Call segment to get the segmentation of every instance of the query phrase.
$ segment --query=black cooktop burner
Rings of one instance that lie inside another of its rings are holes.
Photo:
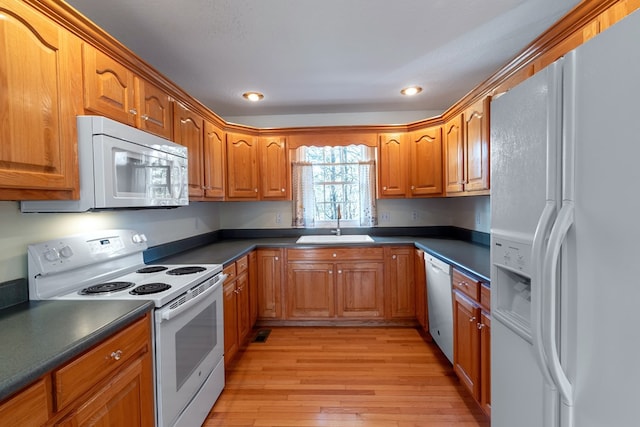
[[[164,291],[171,288],[171,286],[165,283],[149,283],[142,285],[138,286],[129,292],[130,294],[135,295],[145,295],[157,293]]]
[[[173,269],[168,271],[167,274],[172,275],[183,275],[192,274],[204,271],[207,269],[205,267],[195,266],[187,266],[185,267],[181,267]]]
[[[82,289],[79,293],[82,295],[88,295],[101,294],[123,290],[134,286],[134,283],[130,282],[124,282],[120,281],[118,282],[108,282],[95,285]]]
[[[143,273],[141,274],[149,273],[153,273],[163,271],[168,269],[168,267],[162,266],[148,266],[150,267],[146,267],[136,270],[136,273]]]

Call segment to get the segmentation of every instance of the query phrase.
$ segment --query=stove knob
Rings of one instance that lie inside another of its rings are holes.
[[[142,238],[141,238],[140,234],[134,234],[132,237],[133,244],[134,243],[140,243],[142,242]]]
[[[74,254],[70,246],[67,245],[67,246],[62,247],[60,250],[60,256],[64,258],[69,258]]]
[[[52,249],[47,250],[43,253],[44,259],[51,262],[56,261],[59,259],[59,255],[58,251],[54,248],[50,248]]]
[[[147,242],[147,238],[145,234],[141,233],[140,235],[142,242]]]

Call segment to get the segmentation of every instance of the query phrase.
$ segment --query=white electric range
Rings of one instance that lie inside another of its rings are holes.
[[[31,300],[131,300],[138,299],[154,301],[154,361],[156,424],[161,427],[201,425],[224,386],[224,340],[222,284],[225,278],[220,264],[175,265],[171,264],[145,265],[143,253],[147,248],[147,236],[132,230],[117,229],[96,231],[28,245],[29,292]]]

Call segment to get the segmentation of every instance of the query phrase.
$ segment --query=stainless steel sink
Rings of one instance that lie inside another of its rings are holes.
[[[302,244],[328,244],[351,243],[362,243],[375,242],[369,235],[339,235],[341,236],[333,235],[309,235],[305,236],[301,236],[295,243]]]

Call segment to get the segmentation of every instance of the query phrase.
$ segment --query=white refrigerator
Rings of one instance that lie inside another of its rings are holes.
[[[640,10],[626,18],[503,95],[491,101],[491,164],[492,356],[492,427],[600,427],[604,426],[621,427],[640,425],[640,325],[635,325],[640,317],[640,257],[640,114],[635,111],[640,99]]]

